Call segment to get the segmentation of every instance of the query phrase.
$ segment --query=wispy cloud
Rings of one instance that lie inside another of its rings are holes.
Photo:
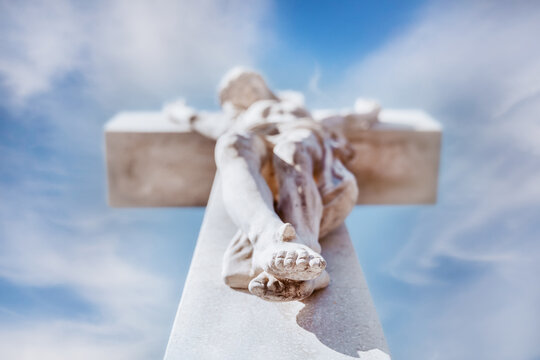
[[[200,1],[159,1],[155,2],[114,0],[86,4],[65,0],[52,2],[44,1],[2,2],[0,16],[3,26],[3,35],[0,41],[0,75],[14,102],[21,103],[31,96],[47,92],[63,81],[82,81],[89,86],[89,95],[109,104],[136,103],[142,99],[157,101],[176,95],[183,90],[197,91],[215,83],[225,70],[238,63],[250,64],[259,53],[260,47],[255,46],[262,31],[261,20],[269,8],[265,1],[254,4],[238,1],[222,2],[210,0]]]
[[[54,81],[81,66],[82,57],[79,53],[84,41],[84,35],[80,21],[81,16],[71,4],[65,1],[46,2],[42,1],[35,2],[4,2],[0,3],[3,36],[0,41],[0,72],[5,86],[9,89],[13,96],[13,100],[18,101],[33,94],[50,90]]]
[[[320,90],[319,84],[321,76],[321,72],[320,68],[318,64],[316,64],[315,67],[314,71],[308,82],[308,90],[314,94],[318,96],[321,92],[321,88]]]
[[[24,308],[13,311],[2,319],[17,319],[0,323],[0,354],[4,358],[30,359],[38,356],[47,359],[69,358],[92,359],[99,355],[104,358],[113,357],[131,359],[160,357],[163,351],[178,295],[179,279],[175,279],[173,274],[163,275],[136,257],[145,246],[140,244],[149,243],[162,247],[167,237],[154,234],[143,224],[148,221],[147,214],[129,215],[114,214],[100,206],[93,210],[71,207],[66,201],[81,184],[64,185],[55,189],[45,181],[19,184],[20,188],[3,189],[0,210],[0,277],[19,288],[42,289],[59,287],[76,295],[90,310],[88,316],[62,319],[42,311],[32,311],[27,316]],[[54,306],[71,306],[60,301]],[[32,167],[32,162],[26,162],[27,167]]]
[[[540,9],[526,2],[510,5],[480,2],[471,5],[438,5],[429,9],[419,23],[353,69],[354,80],[347,86],[368,90],[387,104],[398,106],[415,106],[424,108],[433,113],[447,128],[441,189],[441,209],[449,206],[467,207],[468,211],[457,214],[459,221],[445,222],[450,228],[443,231],[438,223],[440,243],[448,244],[462,232],[485,224],[490,218],[510,209],[540,203],[540,191],[536,185],[540,176],[538,169],[534,164],[539,146],[535,139],[540,133],[537,120],[540,107],[540,97],[534,90],[540,82],[540,49],[531,35],[540,29],[537,19]],[[470,254],[475,251],[469,248],[466,252]]]
[[[423,210],[411,236],[396,253],[388,270],[394,277],[415,286],[438,289],[436,304],[409,303],[408,308],[421,325],[415,327],[420,335],[408,339],[407,351],[411,358],[509,358],[532,359],[540,355],[540,345],[528,334],[540,332],[536,320],[540,315],[540,291],[536,285],[536,274],[540,273],[540,254],[538,212],[540,207],[539,126],[540,102],[540,47],[534,34],[540,33],[540,7],[534,2],[459,1],[450,3],[436,2],[428,6],[413,25],[349,70],[345,83],[333,88],[346,98],[358,93],[367,93],[381,100],[385,106],[424,108],[442,122],[445,128],[439,204],[435,208]],[[428,328],[438,334],[428,352],[413,349],[425,349],[425,332]],[[460,281],[456,271],[465,272],[464,282]],[[440,291],[440,283],[448,285],[445,291]],[[483,271],[468,271],[471,265]]]
[[[0,277],[16,288],[40,289],[55,288],[65,289],[92,311],[83,318],[56,317],[43,311],[26,315],[24,310],[2,307],[0,323],[0,358],[89,359],[103,358],[126,359],[154,359],[163,355],[176,308],[201,213],[196,211],[176,217],[167,212],[113,210],[106,208],[105,197],[101,126],[108,116],[121,109],[158,107],[169,98],[184,94],[191,100],[212,104],[216,82],[224,71],[237,63],[249,65],[256,60],[261,48],[257,46],[269,8],[267,2],[217,1],[101,1],[90,3],[39,0],[0,3],[0,32],[0,110],[4,112],[0,137]],[[180,226],[187,227],[179,234],[173,233]],[[150,254],[159,255],[159,265]]]

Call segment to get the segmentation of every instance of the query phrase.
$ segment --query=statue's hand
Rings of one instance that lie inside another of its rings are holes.
[[[197,112],[191,107],[187,106],[184,99],[179,99],[175,101],[164,105],[162,112],[165,113],[169,120],[176,123],[189,125],[195,120],[197,116]]]
[[[354,107],[354,114],[361,115],[367,117],[372,117],[376,120],[380,112],[381,108],[380,104],[375,100],[362,98],[358,98],[355,102]]]
[[[354,109],[351,113],[344,115],[344,121],[345,131],[349,131],[355,129],[359,129],[366,130],[370,128],[377,122],[381,107],[379,103],[373,100],[358,98],[355,102]]]

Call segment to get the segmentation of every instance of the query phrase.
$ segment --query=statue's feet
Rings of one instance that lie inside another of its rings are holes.
[[[249,283],[249,291],[253,294],[265,300],[270,301],[282,302],[289,301],[301,300],[311,295],[313,291],[327,286],[329,282],[329,276],[325,270],[320,276],[313,280],[301,281],[297,281],[285,279],[279,279],[266,272],[262,272]]]
[[[326,266],[326,262],[322,256],[307,246],[302,244],[294,243],[284,242],[271,245],[264,251],[263,256],[264,261],[262,268],[268,273],[280,279],[287,279],[301,281],[314,279],[320,275],[324,270]]]
[[[269,236],[262,235],[259,239],[258,243],[254,245],[253,262],[253,267],[255,274],[264,271],[280,279],[285,279],[301,281],[310,280],[319,276],[324,270],[326,266],[326,262],[321,255],[316,251],[321,249],[318,241],[312,244],[308,244],[298,237],[294,228],[291,224],[285,223],[279,229]]]

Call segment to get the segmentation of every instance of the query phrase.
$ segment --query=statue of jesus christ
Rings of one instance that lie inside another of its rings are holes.
[[[223,111],[219,113],[196,112],[181,102],[168,105],[165,110],[173,121],[189,121],[193,129],[207,136],[217,139],[215,158],[221,183],[225,208],[238,229],[230,243],[223,260],[223,277],[226,284],[234,288],[248,289],[253,294],[269,301],[287,301],[305,299],[315,290],[326,287],[330,280],[321,251],[319,240],[342,223],[357,201],[358,190],[355,178],[344,165],[352,154],[343,133],[349,122],[363,122],[366,127],[376,121],[380,108],[375,103],[364,102],[351,113],[332,113],[315,120],[297,96],[279,96],[270,91],[261,76],[254,72],[237,68],[229,72],[222,81],[219,96]]]

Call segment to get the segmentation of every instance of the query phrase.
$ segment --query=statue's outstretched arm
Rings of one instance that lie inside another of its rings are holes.
[[[163,111],[171,121],[181,124],[186,124],[193,130],[205,136],[216,140],[229,129],[232,124],[232,116],[224,112],[197,111],[191,107],[186,105],[185,100],[181,99],[179,100],[164,106]]]

